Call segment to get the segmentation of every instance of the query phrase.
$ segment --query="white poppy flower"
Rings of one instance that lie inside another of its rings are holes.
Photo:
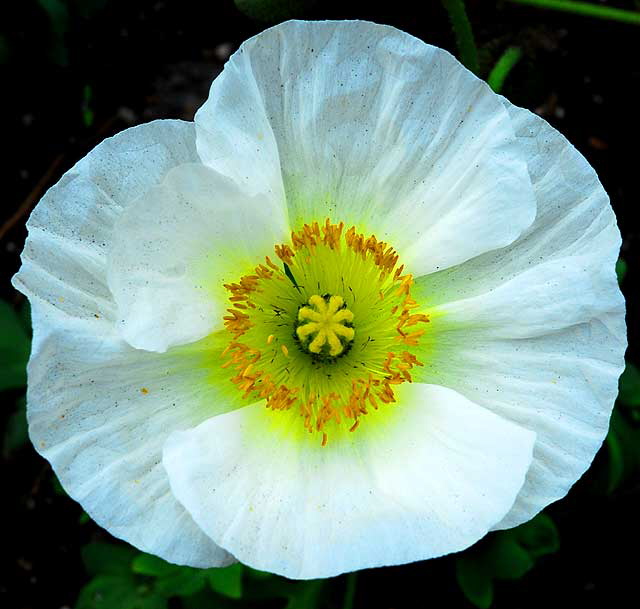
[[[204,567],[229,564],[233,560],[293,578],[323,577],[366,567],[406,563],[462,550],[492,530],[517,526],[563,495],[588,467],[606,433],[625,351],[624,303],[613,273],[621,238],[606,194],[586,160],[545,121],[496,95],[448,53],[392,28],[365,22],[287,22],[250,39],[231,58],[193,122],[157,121],[127,130],[101,143],[51,188],[30,217],[22,268],[14,281],[32,302],[34,331],[28,392],[30,434],[36,447],[51,463],[65,488],[101,526],[138,547],[175,563]]]

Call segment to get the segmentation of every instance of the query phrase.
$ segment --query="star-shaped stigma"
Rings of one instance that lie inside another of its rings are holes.
[[[353,340],[355,333],[354,329],[348,325],[353,321],[354,315],[345,305],[343,297],[337,295],[327,296],[313,295],[308,299],[309,307],[305,306],[299,309],[298,316],[299,325],[296,329],[297,336],[308,351],[314,354],[320,354],[327,343],[329,347],[329,355],[334,357],[343,353],[346,343]]]

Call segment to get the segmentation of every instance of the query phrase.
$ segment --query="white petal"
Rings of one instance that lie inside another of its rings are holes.
[[[244,192],[231,180],[198,163],[178,167],[170,171],[161,185],[151,189],[127,208],[116,223],[109,260],[108,280],[117,302],[123,337],[134,347],[163,352],[170,346],[196,341],[220,326],[229,299],[222,284],[238,281],[242,274],[251,273],[273,250],[274,244],[288,240],[288,224],[284,202],[260,194],[250,195]]]
[[[489,253],[451,269],[419,279],[414,289],[417,297],[432,306],[430,366],[421,379],[447,385],[487,408],[538,433],[534,461],[514,508],[498,527],[503,529],[527,521],[548,504],[564,496],[590,464],[606,434],[626,346],[623,298],[617,285],[614,269],[620,245],[620,236],[608,198],[589,164],[561,135],[541,119],[527,111],[512,106],[506,102],[528,161],[538,204],[537,219],[523,237],[507,248]]]
[[[27,224],[29,234],[22,257],[22,267],[13,280],[15,287],[41,306],[48,317],[73,318],[95,322],[94,314],[113,322],[117,316],[106,278],[106,254],[111,242],[115,220],[130,203],[162,180],[167,171],[177,165],[197,160],[193,123],[166,120],[156,121],[126,130],[102,142],[70,170],[45,195],[33,211]]]
[[[418,385],[402,388],[393,411],[371,413],[355,433],[332,437],[324,448],[303,432],[299,417],[269,411],[259,404],[210,419],[193,430],[172,433],[165,445],[163,462],[169,474],[172,490],[202,529],[218,543],[247,565],[294,578],[326,577],[361,568],[410,562],[461,550],[481,538],[510,508],[529,467],[535,435],[486,411],[452,391],[438,386]]]
[[[196,116],[198,152],[205,163],[247,184],[247,188],[280,190],[280,167],[293,226],[328,216],[371,232],[393,244],[416,276],[456,264],[481,253],[513,242],[535,217],[535,203],[525,161],[516,141],[511,122],[498,96],[445,51],[426,44],[394,28],[365,22],[291,22],[277,26],[245,42],[212,85],[210,97]]]
[[[201,532],[181,506],[172,498],[164,470],[157,465],[163,438],[175,427],[200,421],[190,413],[173,412],[154,401],[143,401],[140,390],[145,382],[171,383],[163,377],[174,361],[147,354],[136,354],[115,336],[116,307],[107,284],[106,252],[110,244],[115,220],[130,203],[160,181],[173,166],[197,160],[193,124],[180,121],[157,121],[121,132],[97,146],[48,191],[32,213],[28,223],[29,232],[19,273],[14,277],[14,285],[30,298],[34,333],[29,369],[28,410],[31,437],[37,449],[50,460],[67,492],[80,501],[94,519],[114,533],[142,549],[158,554],[173,562],[204,566],[227,562],[230,557]],[[126,399],[118,399],[118,389],[131,389],[133,380],[130,375],[135,376],[137,395],[127,394]],[[189,398],[195,391],[189,386],[198,371],[181,377]],[[153,409],[164,410],[157,421],[146,420]],[[128,454],[134,445],[140,452]],[[157,438],[145,433],[150,428]]]
[[[204,535],[171,493],[167,475],[160,462],[162,446],[170,431],[192,427],[209,417],[232,407],[234,403],[207,379],[211,372],[206,345],[196,345],[162,355],[134,350],[115,336],[106,337],[62,327],[39,341],[29,367],[28,412],[30,436],[37,450],[49,461],[68,494],[80,503],[92,518],[111,533],[144,551],[158,555],[171,562],[199,567],[222,566],[233,562],[233,558]],[[40,327],[39,309],[35,310],[35,328]]]

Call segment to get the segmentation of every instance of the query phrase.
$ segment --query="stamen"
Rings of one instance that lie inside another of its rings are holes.
[[[298,410],[304,429],[311,433],[321,433],[321,444],[325,447],[333,427],[345,424],[349,432],[355,432],[370,409],[376,410],[396,402],[394,387],[414,380],[415,367],[424,366],[416,351],[425,330],[421,325],[430,322],[428,314],[414,311],[420,306],[411,296],[414,276],[404,273],[404,265],[397,266],[399,257],[393,248],[372,235],[365,236],[352,227],[344,231],[344,223],[332,224],[328,218],[323,224],[313,222],[292,233],[290,244],[275,245],[274,251],[282,267],[268,257],[252,273],[224,286],[230,293],[230,307],[223,319],[231,340],[222,353],[224,369],[229,369],[231,380],[248,400],[266,399],[266,407],[273,411]],[[292,334],[298,348],[290,349]]]

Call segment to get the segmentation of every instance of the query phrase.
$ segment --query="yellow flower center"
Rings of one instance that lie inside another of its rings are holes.
[[[320,434],[324,446],[333,427],[345,425],[354,432],[370,408],[376,409],[396,402],[394,386],[412,381],[412,368],[424,365],[418,358],[421,337],[429,318],[411,296],[412,274],[403,274],[404,266],[397,266],[398,256],[392,247],[373,236],[366,237],[353,227],[345,232],[343,223],[334,224],[327,220],[323,225],[313,222],[292,233],[290,244],[275,245],[275,253],[282,265],[275,264],[268,256],[251,274],[242,276],[238,282],[224,285],[230,294],[230,306],[223,320],[231,338],[223,354],[223,368],[232,371],[230,378],[248,401],[265,400],[266,406],[273,411],[297,410],[307,431]]]

